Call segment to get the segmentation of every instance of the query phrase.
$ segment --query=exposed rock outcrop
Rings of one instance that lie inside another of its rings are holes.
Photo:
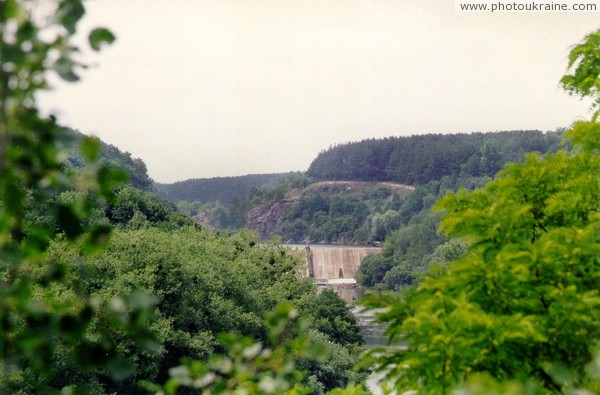
[[[252,208],[246,215],[246,223],[249,228],[255,231],[262,241],[271,237],[274,231],[280,227],[285,216],[291,209],[297,201],[297,199],[284,199],[269,206],[262,205]]]
[[[303,197],[308,197],[320,194],[323,196],[331,196],[339,194],[352,195],[361,193],[364,188],[380,185],[389,186],[393,191],[399,193],[402,197],[414,190],[414,187],[406,185],[390,183],[367,182],[351,181],[327,181],[311,184],[305,188],[293,190],[287,193],[283,199],[254,207],[246,215],[246,226],[257,233],[261,240],[265,240],[273,236],[280,229],[284,219],[299,201]],[[317,243],[321,240],[307,240],[302,241],[306,243]],[[290,240],[284,240],[284,242],[290,242]]]

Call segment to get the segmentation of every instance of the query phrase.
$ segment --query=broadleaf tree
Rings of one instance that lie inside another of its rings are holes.
[[[97,301],[79,289],[72,262],[56,262],[40,267],[48,247],[53,239],[65,238],[79,247],[81,256],[98,251],[107,242],[110,229],[105,223],[87,227],[82,225],[92,213],[94,207],[89,198],[112,201],[115,186],[125,179],[123,172],[111,166],[97,163],[99,144],[94,137],[83,137],[81,150],[90,170],[73,175],[64,169],[66,156],[57,146],[57,126],[55,118],[41,116],[36,103],[36,93],[49,87],[49,79],[52,72],[67,82],[77,81],[81,72],[86,66],[76,56],[83,50],[73,43],[79,22],[85,11],[83,0],[0,0],[0,393],[48,393],[61,387],[75,391],[68,383],[60,384],[52,381],[57,370],[56,357],[68,351],[81,369],[103,369],[106,375],[123,379],[127,376],[114,367],[121,366],[117,344],[110,337],[111,328],[127,331],[140,341],[150,340],[144,319],[129,319],[130,315],[141,318],[153,302],[151,298],[116,298],[111,301]],[[92,31],[89,41],[93,50],[115,39],[107,29]],[[106,326],[92,338],[84,337],[85,328],[93,320],[103,320]],[[38,206],[43,206],[55,227],[33,220],[37,216],[31,214]],[[68,201],[57,197],[65,191],[81,191]],[[93,390],[80,388],[82,394]],[[63,230],[58,235],[56,227]]]
[[[597,111],[592,120],[575,122],[565,137],[573,148],[546,155],[530,154],[525,162],[506,166],[492,182],[473,192],[463,190],[448,194],[435,207],[443,212],[440,228],[450,240],[463,240],[470,246],[463,255],[443,268],[436,268],[416,286],[398,295],[373,296],[364,301],[368,307],[386,308],[378,318],[389,325],[387,332],[392,341],[401,343],[402,347],[372,351],[375,363],[399,392],[410,390],[420,394],[483,393],[599,393],[600,382],[593,368],[597,363],[596,351],[600,337],[600,125],[596,121]],[[565,76],[562,81],[567,90],[599,100],[597,85],[600,59],[595,56],[600,50],[600,31],[588,35],[583,43],[574,47],[568,62],[575,74]]]

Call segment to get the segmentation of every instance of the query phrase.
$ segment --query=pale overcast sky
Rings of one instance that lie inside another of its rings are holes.
[[[553,130],[589,116],[587,104],[562,92],[557,81],[564,74],[569,47],[600,26],[600,13],[538,13],[470,14],[454,12],[454,0],[99,0],[87,2],[88,13],[81,27],[86,31],[98,25],[108,26],[118,38],[114,45],[88,58],[97,66],[84,72],[82,82],[70,85],[58,84],[56,90],[39,96],[43,108],[57,114],[60,122],[88,134],[92,134],[146,161],[151,177],[160,183],[195,178],[306,170],[318,152],[336,143],[401,135],[525,129]]]

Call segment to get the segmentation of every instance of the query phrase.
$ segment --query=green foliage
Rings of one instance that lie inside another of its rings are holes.
[[[329,197],[319,193],[306,197],[301,197],[299,201],[282,220],[281,232],[286,240],[300,242],[307,239],[316,242],[355,242],[361,240],[365,243],[365,236],[361,231],[370,211],[368,207],[360,197],[350,195],[338,194]]]
[[[185,355],[211,355],[216,334],[225,331],[239,331],[260,340],[264,335],[264,324],[261,317],[280,300],[297,300],[311,290],[308,284],[297,278],[298,266],[301,262],[298,257],[288,256],[276,247],[257,247],[255,236],[248,234],[239,234],[234,237],[188,228],[168,232],[152,228],[115,233],[109,250],[89,260],[90,267],[100,275],[91,277],[89,287],[110,297],[138,289],[153,293],[161,299],[156,309],[169,320],[171,327],[166,336],[164,345],[174,361]],[[165,371],[169,367],[166,361]]]
[[[486,140],[481,148],[480,171],[488,175],[494,175],[502,168],[503,160],[498,141],[494,139],[489,139],[491,140]]]
[[[587,35],[580,43],[573,47],[569,55],[568,62],[568,67],[573,73],[564,75],[560,82],[563,87],[569,94],[585,98],[594,98],[590,109],[594,111],[591,119],[595,121],[599,115],[600,107],[600,63],[598,60],[598,48],[600,48],[600,32],[596,31]]]
[[[273,186],[266,186],[252,189],[249,195],[241,199],[233,199],[228,208],[220,204],[203,205],[198,202],[179,202],[178,205],[182,211],[194,216],[197,221],[212,228],[232,230],[248,227],[257,231],[263,240],[275,236],[280,236],[287,242],[303,242],[309,240],[313,242],[357,243],[369,243],[373,238],[369,231],[374,214],[379,214],[375,220],[379,227],[385,227],[385,231],[392,229],[398,221],[390,218],[397,216],[395,211],[386,214],[382,222],[379,218],[386,211],[401,204],[401,195],[409,194],[410,188],[399,188],[385,184],[357,183],[339,183],[331,182],[311,184],[309,179],[301,173],[292,173]],[[254,221],[255,216],[262,217],[259,222]],[[398,190],[392,193],[392,187]],[[264,218],[268,218],[265,225]]]
[[[283,299],[295,303],[306,317],[310,316],[308,306],[317,293],[313,283],[300,277],[301,258],[276,244],[258,245],[255,235],[244,231],[232,237],[180,226],[188,222],[163,201],[134,187],[147,188],[150,181],[144,163],[96,139],[78,134],[39,117],[35,105],[35,91],[46,86],[47,73],[51,71],[68,81],[76,81],[83,66],[72,55],[79,50],[70,41],[85,10],[80,0],[57,1],[40,8],[33,2],[4,0],[0,9],[0,172],[0,393],[139,393],[136,381],[142,378],[162,380],[181,357],[206,358],[228,346],[233,352],[247,342],[274,342],[266,328],[279,328],[276,320],[263,320],[264,314]],[[266,372],[260,388],[271,386],[278,393],[299,374],[292,365],[273,365],[295,356],[290,345],[298,344],[299,353],[304,351],[305,337],[286,329],[277,333],[295,340],[280,339],[283,345],[273,349],[274,362],[268,367],[284,374],[276,377]],[[115,39],[110,32],[102,28],[93,30],[88,40],[94,50]],[[345,365],[327,363],[337,370],[340,382],[346,385],[350,376],[346,372],[357,358],[346,350]],[[230,343],[221,346],[215,341],[219,331],[243,332],[247,338],[229,335]],[[323,364],[311,364],[313,377],[326,377]],[[121,227],[110,241],[110,221]],[[121,186],[129,173],[133,186]],[[317,381],[313,383],[324,389],[328,384]],[[315,337],[325,336],[311,329]],[[247,348],[241,355],[249,357]]]
[[[593,97],[595,111],[592,122],[576,122],[566,136],[574,147],[573,152],[561,151],[545,156],[530,154],[524,163],[511,165],[500,172],[496,180],[473,192],[462,191],[446,195],[436,206],[444,212],[440,227],[453,243],[436,249],[433,260],[455,258],[447,267],[433,266],[429,275],[416,287],[406,290],[400,295],[371,296],[363,302],[371,308],[383,308],[378,318],[389,325],[387,331],[391,341],[403,342],[396,350],[374,350],[371,354],[381,371],[398,390],[427,394],[463,393],[468,394],[596,394],[600,388],[597,347],[600,340],[600,266],[598,261],[600,226],[599,200],[600,194],[600,124],[596,122],[598,103],[597,79],[600,61],[597,56],[600,35],[596,31],[572,50],[568,66],[575,69],[574,75],[566,75],[561,81],[569,93]]]
[[[357,321],[346,302],[342,299],[333,291],[329,289],[324,289],[319,294],[311,308],[311,313],[315,320],[315,328],[321,332],[329,336],[331,340],[343,345],[352,345],[350,344],[360,345],[364,343],[360,336]]]
[[[538,152],[543,153],[555,151],[561,137],[561,132],[543,133],[539,131],[513,131],[507,132],[435,135],[434,134],[372,139],[337,145],[319,154],[310,165],[307,174],[317,180],[337,180],[388,181],[412,185],[424,185],[433,180],[440,180],[443,176],[458,177],[468,177],[493,176],[504,163],[522,160],[524,155],[529,152]]]
[[[132,158],[129,152],[122,153],[117,147],[105,143],[97,138],[85,136],[79,132],[69,128],[63,127],[59,127],[56,132],[56,144],[58,148],[66,152],[67,156],[64,166],[71,172],[76,174],[83,171],[89,166],[90,158],[102,165],[121,169],[127,176],[126,182],[138,189],[146,191],[150,191],[153,183],[152,179],[149,177],[145,163],[139,158]]]
[[[127,173],[141,176],[132,183],[144,187],[150,182],[143,162],[129,158],[125,173],[103,159],[100,141],[82,136],[77,159],[85,168],[70,167],[57,143],[57,127],[53,120],[40,119],[35,103],[35,92],[46,87],[49,71],[68,81],[76,81],[83,66],[76,59],[72,38],[85,11],[81,0],[58,0],[39,12],[35,1],[3,0],[0,9],[0,347],[0,393],[137,393],[137,380],[146,379],[146,388],[163,394],[195,389],[204,393],[365,393],[358,384],[365,376],[349,369],[356,361],[356,327],[346,307],[329,292],[317,296],[314,284],[303,277],[302,258],[276,243],[259,244],[257,236],[245,230],[232,236],[187,226],[163,201],[129,186],[121,187]],[[296,218],[322,223],[321,232],[349,232],[369,219],[376,224],[399,217],[412,231],[395,230],[379,263],[374,257],[371,277],[380,277],[381,267],[393,262],[382,280],[394,283],[405,274],[402,258],[430,254],[431,262],[456,259],[445,267],[437,266],[417,285],[401,294],[384,294],[366,299],[366,306],[384,308],[379,315],[392,342],[403,342],[402,347],[373,350],[363,364],[376,366],[398,390],[432,394],[463,393],[592,393],[600,391],[598,344],[600,337],[600,216],[598,205],[600,194],[600,123],[578,121],[567,135],[576,150],[544,156],[530,154],[525,163],[512,165],[481,190],[448,194],[437,205],[445,212],[440,225],[452,242],[441,247],[423,242],[438,218],[423,211],[455,181],[441,179],[418,190],[409,200],[394,199],[384,188],[369,192],[376,203],[370,207],[359,199],[327,196],[314,212],[309,201]],[[417,146],[429,141],[443,152],[444,161],[423,154],[417,166],[400,167],[415,152],[370,141],[347,169],[357,177],[371,177],[387,165],[387,177],[405,176],[423,184],[432,177],[491,172],[502,160],[506,147],[520,140],[496,135],[499,143],[475,144],[475,152],[436,135],[413,139]],[[562,83],[575,94],[597,96],[597,32],[573,50],[569,61],[576,74]],[[252,203],[281,202],[289,191],[306,185],[306,177],[291,177],[276,186],[254,191]],[[88,40],[94,51],[115,39],[108,30],[94,29]],[[547,138],[534,133],[524,139],[534,145]],[[230,223],[238,221],[247,206],[241,202]],[[111,240],[109,220],[119,225]],[[336,177],[346,174],[343,166],[336,166]],[[453,159],[458,156],[469,159],[467,165]],[[409,264],[411,276],[419,264]],[[291,305],[274,308],[282,300]]]
[[[398,388],[415,390],[421,393],[448,393],[452,387],[481,373],[499,380],[536,381],[547,393],[561,392],[570,386],[585,387],[594,384],[586,379],[585,368],[592,359],[591,346],[600,339],[600,294],[600,266],[598,262],[600,226],[597,201],[600,196],[598,169],[600,162],[595,142],[600,134],[600,124],[579,122],[568,134],[578,151],[572,154],[562,151],[543,157],[532,153],[523,164],[514,164],[502,171],[497,179],[480,190],[446,195],[437,205],[445,211],[441,227],[449,238],[462,238],[471,244],[467,253],[442,270],[424,279],[416,288],[406,292],[399,298],[372,298],[366,304],[389,309],[381,318],[389,324],[388,335],[406,344],[406,349],[383,353],[378,361],[382,367],[399,366],[387,372]],[[556,378],[560,369],[570,371],[569,384]]]
[[[357,357],[361,351],[358,347],[345,347],[336,342],[332,341],[330,337],[320,332],[309,329],[308,333],[312,342],[317,349],[322,350],[327,350],[325,356],[321,358],[311,358],[307,356],[300,358],[297,362],[298,369],[307,372],[307,377],[305,381],[312,389],[311,394],[319,395],[355,384],[359,383],[363,383],[366,378],[366,371],[358,371],[354,368],[358,361]]]
[[[421,185],[405,199],[393,193],[390,185],[382,184],[372,187],[365,187],[362,194],[350,193],[340,190],[337,194],[317,189],[311,179],[301,173],[293,173],[280,180],[277,184],[251,188],[246,196],[232,198],[231,192],[243,189],[228,184],[243,185],[250,177],[187,181],[170,186],[158,185],[158,190],[166,196],[173,190],[172,201],[176,192],[190,201],[208,202],[218,194],[228,194],[220,201],[193,212],[201,223],[214,228],[231,230],[247,227],[256,229],[263,240],[278,234],[287,242],[360,243],[379,242],[403,224],[408,223],[414,215],[429,207],[448,190],[455,190],[459,184],[471,189],[483,185],[482,180],[491,176],[507,161],[522,161],[527,151],[555,152],[563,132],[558,131],[545,133],[537,131],[486,133],[477,133],[466,135],[428,135],[365,141],[340,145],[321,153],[313,162],[307,174],[318,180],[336,180],[389,181]],[[277,218],[269,218],[268,222],[276,225],[255,224],[248,214],[257,210],[264,212],[272,207]],[[362,204],[358,208],[351,198]]]
[[[281,394],[296,395],[313,393],[310,388],[302,384],[303,373],[296,368],[296,360],[300,358],[323,358],[323,350],[311,343],[310,338],[306,335],[289,338],[288,332],[300,333],[304,326],[298,319],[298,313],[290,305],[280,305],[268,318],[270,329],[267,343],[257,342],[250,337],[231,334],[221,336],[220,340],[227,353],[223,355],[215,355],[206,362],[187,360],[184,365],[169,369],[170,378],[163,387],[146,383],[145,387],[159,394],[176,394],[179,388],[188,387],[196,389],[199,393],[214,394],[244,393],[261,395],[266,394]]]
[[[303,188],[310,184],[311,180],[301,172],[279,174],[253,175],[238,177],[217,178],[206,180],[190,180],[168,186],[161,185],[157,186],[158,193],[174,201],[175,195],[193,197],[199,206],[194,213],[201,224],[220,229],[235,230],[247,227],[246,216],[251,209],[262,204],[274,204],[280,202],[289,191],[296,189]],[[164,193],[169,190],[174,192],[170,195]],[[201,205],[201,201],[208,202]]]
[[[465,239],[458,238],[452,239],[443,244],[437,246],[432,254],[428,258],[429,264],[444,265],[450,262],[455,261],[467,254],[469,247],[469,243]]]
[[[402,222],[400,212],[391,209],[382,214],[378,213],[373,214],[370,219],[369,224],[369,232],[372,239],[377,241],[384,240],[387,235],[401,227]]]
[[[114,299],[115,304],[91,298],[80,286],[76,261],[106,244],[110,229],[104,224],[89,219],[97,214],[97,208],[113,200],[113,187],[123,178],[122,172],[105,163],[94,162],[98,157],[98,142],[86,137],[81,139],[82,160],[89,166],[85,172],[64,173],[66,155],[57,144],[58,128],[53,119],[40,119],[35,100],[36,91],[47,88],[48,74],[55,73],[66,81],[77,81],[79,71],[85,67],[74,58],[79,49],[71,41],[84,10],[82,2],[77,0],[50,2],[42,7],[35,1],[4,0],[0,8],[0,146],[0,273],[0,393],[46,393],[68,387],[70,381],[62,379],[59,361],[70,361],[80,375],[95,369],[107,377],[123,380],[129,373],[122,369],[123,354],[111,333],[115,332],[130,333],[134,343],[147,341],[146,321],[148,304],[135,297]],[[74,259],[54,260],[42,265],[48,247],[53,241],[65,237],[77,253]],[[92,338],[86,336],[88,325],[94,321],[104,323]]]
[[[332,349],[332,357],[305,361],[311,380],[305,384],[329,390],[332,382],[322,382],[330,369],[336,370],[336,380],[345,386],[349,381],[362,377],[349,371],[357,361],[357,354],[345,349],[360,340],[356,324],[346,305],[334,294],[332,298],[317,297],[315,283],[299,274],[304,271],[304,261],[297,252],[274,243],[258,244],[256,235],[244,230],[233,236],[192,227],[169,229],[148,226],[140,228],[128,226],[114,231],[107,249],[84,260],[79,259],[79,287],[97,300],[113,300],[121,295],[150,294],[157,296],[152,315],[147,316],[146,326],[155,340],[150,351],[123,330],[111,330],[107,332],[117,343],[131,374],[127,381],[103,378],[101,369],[81,376],[72,361],[62,361],[59,374],[70,379],[72,386],[93,385],[103,390],[97,393],[131,393],[136,391],[138,380],[162,383],[171,368],[190,358],[202,364],[234,345],[219,343],[220,333],[244,334],[234,338],[247,345],[258,343],[268,344],[270,323],[263,318],[282,301],[288,301],[309,324],[309,338],[319,340],[321,349]],[[67,242],[51,244],[44,264],[75,260],[78,255],[76,248]],[[103,320],[95,320],[88,325],[86,334],[93,337],[104,328]],[[330,333],[319,333],[325,322]],[[318,301],[318,309],[314,309],[314,300]],[[291,337],[300,333],[286,332]],[[320,341],[324,335],[328,341]]]
[[[111,223],[126,227],[139,228],[151,226],[156,226],[166,229],[175,229],[185,225],[193,225],[190,218],[176,211],[174,206],[156,195],[146,192],[140,190],[131,186],[126,186],[116,191],[114,201],[106,208],[106,216]]]
[[[472,190],[483,186],[489,179],[485,177],[464,177],[456,178],[444,177],[438,181],[431,181],[425,185],[419,186],[404,199],[394,198],[383,208],[388,210],[383,214],[371,214],[366,223],[372,233],[377,232],[385,236],[381,258],[366,257],[361,264],[356,276],[358,283],[364,286],[381,290],[396,290],[414,283],[426,272],[431,263],[443,264],[456,258],[464,252],[466,241],[456,242],[452,241],[445,245],[445,239],[437,230],[440,217],[431,210],[434,202],[448,193],[461,188]],[[372,234],[371,240],[379,240]]]
[[[439,224],[439,216],[427,209],[413,216],[409,223],[392,232],[386,237],[381,254],[363,258],[356,277],[358,283],[367,287],[375,287],[379,289],[395,290],[415,282],[427,269],[436,248],[444,242],[444,238],[436,232]]]
[[[410,187],[396,185],[389,183],[351,182],[325,182],[309,184],[309,180],[300,173],[290,175],[271,187],[267,186],[254,189],[243,199],[233,199],[228,208],[219,203],[203,205],[199,202],[179,202],[178,206],[189,215],[193,215],[198,222],[211,228],[233,230],[245,227],[255,229],[263,240],[275,235],[280,236],[285,242],[296,243],[310,242],[317,243],[342,243],[365,244],[382,241],[394,231],[405,225],[421,212],[429,209],[438,198],[462,185],[470,189],[483,185],[487,178],[467,176],[451,178],[447,176],[438,181],[432,181],[411,191]]]
[[[228,208],[234,199],[241,199],[245,196],[250,193],[253,188],[262,188],[274,185],[285,177],[299,177],[293,173],[277,173],[275,174],[267,174],[249,175],[233,177],[219,177],[207,179],[193,179],[167,184],[154,183],[155,192],[160,196],[176,204],[183,201],[188,202],[192,202],[196,201],[202,204],[214,204],[218,202]]]
[[[304,173],[296,172],[292,172],[272,186],[264,185],[258,188],[252,189],[249,195],[253,206],[267,201],[280,200],[284,197],[287,192],[296,189],[304,188],[311,184],[314,181]]]
[[[194,388],[196,393],[209,394],[245,393],[250,394],[323,394],[330,388],[329,394],[366,395],[361,386],[349,383],[349,377],[357,381],[363,380],[365,375],[350,372],[351,367],[355,364],[355,359],[348,350],[332,342],[324,335],[308,328],[307,324],[290,305],[280,304],[267,318],[269,333],[265,341],[257,342],[252,338],[231,333],[220,336],[219,342],[224,346],[224,352],[213,356],[205,362],[196,360],[186,359],[184,364],[169,370],[170,379],[162,386],[145,382],[141,385],[156,394],[174,394],[183,388]]]
[[[374,287],[376,284],[383,283],[386,273],[395,266],[393,262],[389,257],[384,256],[381,254],[372,254],[365,257],[361,262],[361,264],[355,276],[356,279],[359,284],[366,287]]]
[[[116,38],[110,31],[104,28],[94,28],[89,35],[89,41],[90,45],[93,49],[97,51],[101,49],[104,44],[110,44],[114,42]]]

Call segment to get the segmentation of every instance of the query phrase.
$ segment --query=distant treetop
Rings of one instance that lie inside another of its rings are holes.
[[[414,185],[423,185],[432,180],[438,180],[445,176],[492,176],[507,162],[519,162],[523,160],[525,153],[532,152],[547,153],[556,151],[564,132],[560,130],[544,133],[537,130],[530,131],[515,131],[463,134],[432,134],[403,137],[391,137],[380,139],[372,139],[336,145],[319,154],[311,164],[306,174],[318,180],[389,181]]]

